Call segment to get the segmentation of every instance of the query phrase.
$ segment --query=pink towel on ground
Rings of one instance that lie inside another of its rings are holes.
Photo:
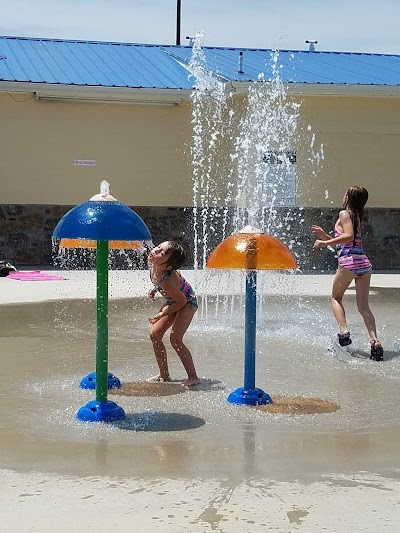
[[[44,281],[59,280],[63,280],[68,279],[61,276],[53,275],[46,274],[46,273],[39,270],[35,271],[26,271],[10,272],[7,278],[23,281]]]

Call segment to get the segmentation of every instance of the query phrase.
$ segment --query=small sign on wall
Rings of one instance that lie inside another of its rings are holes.
[[[79,160],[74,160],[74,166],[96,166],[96,160],[87,160],[77,159]]]

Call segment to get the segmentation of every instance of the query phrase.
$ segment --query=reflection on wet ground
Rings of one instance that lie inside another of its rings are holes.
[[[386,359],[383,363],[371,362],[368,356],[368,340],[359,316],[349,306],[348,315],[354,343],[347,349],[336,346],[334,324],[326,297],[273,296],[264,300],[259,317],[257,340],[257,385],[273,396],[317,398],[335,403],[341,408],[331,413],[298,415],[263,412],[256,409],[231,405],[226,402],[227,393],[243,384],[243,303],[239,299],[235,307],[210,300],[202,305],[187,336],[203,383],[194,390],[180,390],[178,382],[186,376],[173,351],[169,350],[173,383],[160,385],[178,387],[174,394],[109,394],[126,412],[127,420],[108,425],[77,422],[76,411],[94,396],[94,392],[78,388],[81,378],[95,369],[95,300],[58,301],[0,306],[2,359],[0,418],[1,422],[0,467],[77,474],[153,477],[165,476],[176,477],[231,477],[243,479],[272,475],[279,479],[317,479],[326,474],[359,470],[387,472],[398,467],[400,428],[398,409],[400,398],[400,361],[397,311],[399,292],[393,289],[373,288],[372,303],[384,344]],[[109,370],[120,378],[127,390],[155,373],[155,363],[148,335],[149,304],[141,299],[110,301],[109,332]]]

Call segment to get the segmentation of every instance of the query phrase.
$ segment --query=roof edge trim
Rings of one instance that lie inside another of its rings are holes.
[[[400,85],[391,86],[387,85],[357,85],[332,83],[328,84],[289,83],[284,83],[287,94],[293,95],[316,96],[351,96],[358,97],[362,96],[369,97],[389,97],[400,98]],[[240,82],[232,81],[231,84],[236,93],[241,94],[247,94],[249,86],[256,82]]]
[[[191,90],[185,89],[136,88],[121,87],[73,86],[69,85],[41,83],[19,82],[0,81],[0,92],[32,93],[38,97],[58,98],[88,100],[98,99],[112,102],[117,101],[126,102],[138,100],[142,102],[158,100],[172,103],[178,100],[190,100]]]

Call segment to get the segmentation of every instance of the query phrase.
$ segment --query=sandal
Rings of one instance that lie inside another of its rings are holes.
[[[352,342],[351,338],[350,337],[350,332],[346,332],[348,333],[338,333],[338,339],[339,345],[343,347],[346,346],[350,345]]]
[[[381,346],[379,341],[375,339],[376,340],[371,341],[371,352],[370,359],[376,361],[382,361],[384,360],[383,355],[384,352],[382,346]],[[376,346],[376,343],[379,343],[379,346]]]

